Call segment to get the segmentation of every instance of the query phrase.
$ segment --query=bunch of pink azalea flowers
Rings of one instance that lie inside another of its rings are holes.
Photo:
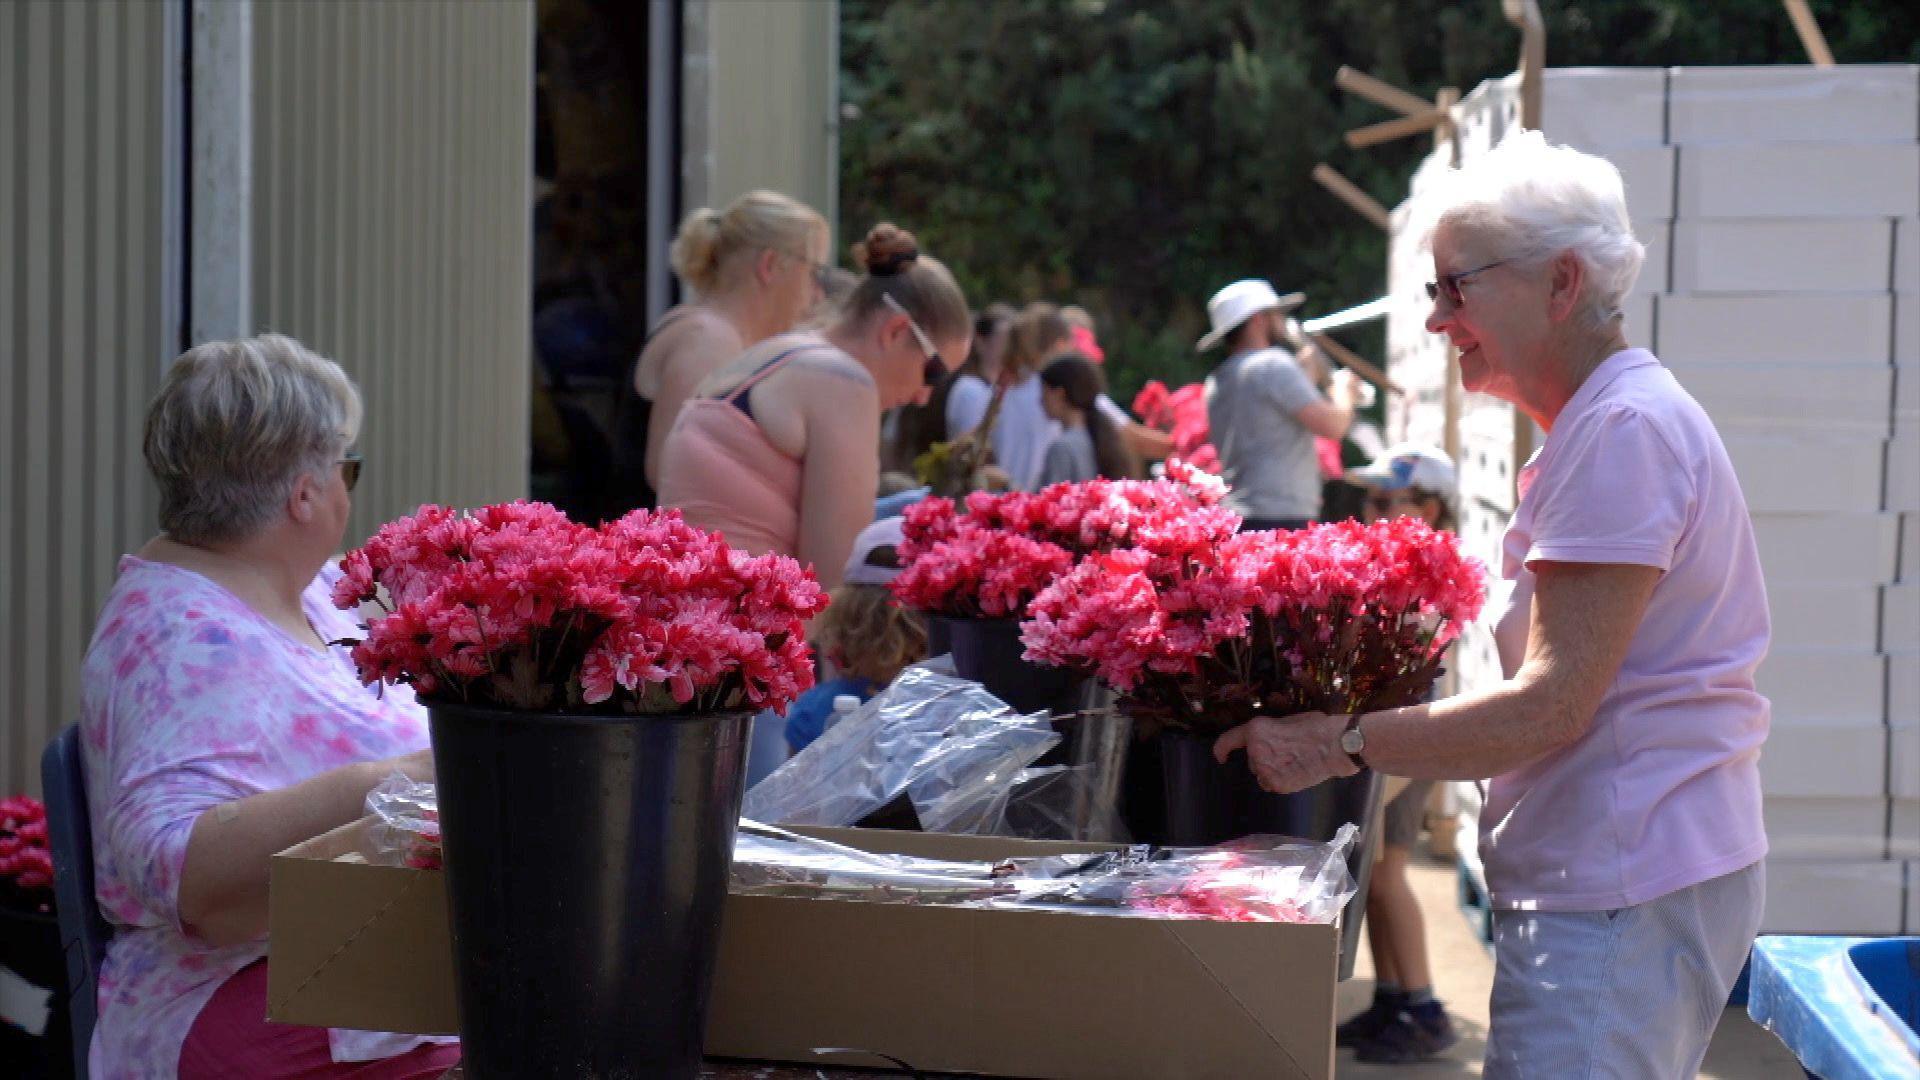
[[[957,618],[1019,618],[1035,596],[1090,555],[1144,542],[1216,543],[1234,534],[1240,519],[1218,505],[1224,491],[1216,477],[1177,462],[1169,465],[1167,478],[1154,481],[1096,481],[1055,485],[1035,493],[972,493],[961,505],[942,497],[923,500],[906,511],[900,553],[903,570],[891,586],[900,605],[931,614]]]
[[[811,573],[786,556],[749,556],[670,512],[638,511],[598,527],[578,524],[544,503],[513,502],[464,513],[434,505],[383,526],[365,545],[344,557],[332,599],[345,610],[376,604],[379,611],[351,652],[363,680],[410,684],[424,700],[528,710],[627,713],[707,712],[734,708],[781,709],[813,684],[812,658],[804,637],[805,622],[824,608],[827,599]]]
[[[1027,660],[1095,674],[1119,694],[1126,709],[1144,720],[1204,734],[1226,731],[1258,714],[1281,716],[1304,711],[1349,713],[1411,704],[1423,699],[1440,673],[1444,649],[1479,612],[1484,596],[1484,567],[1460,553],[1456,538],[1410,517],[1364,525],[1348,521],[1295,531],[1242,533],[1219,541],[1195,540],[1204,530],[1165,529],[1124,548],[1093,555],[1033,597],[1022,629]]]
[[[0,800],[0,905],[33,912],[49,912],[52,902],[53,868],[45,809],[39,801],[27,796],[14,796]]]
[[[1153,379],[1143,387],[1133,402],[1133,411],[1147,426],[1169,433],[1173,439],[1173,455],[1208,473],[1218,473],[1222,470],[1216,451],[1210,442],[1210,423],[1207,410],[1204,384],[1192,383],[1170,391],[1164,383]]]

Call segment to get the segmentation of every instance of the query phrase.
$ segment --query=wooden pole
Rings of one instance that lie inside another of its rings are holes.
[[[1376,200],[1333,168],[1323,163],[1315,166],[1312,175],[1315,181],[1344,202],[1351,208],[1381,229],[1391,231],[1391,219],[1387,210]]]
[[[1345,140],[1350,147],[1358,149],[1429,131],[1444,122],[1444,115],[1429,106],[1425,112],[1359,128],[1346,133]]]
[[[1433,106],[1423,99],[1355,68],[1343,65],[1336,74],[1336,85],[1343,90],[1408,116],[1430,111]]]
[[[1546,53],[1545,28],[1537,0],[1503,0],[1503,10],[1509,22],[1521,30],[1522,40],[1519,67],[1521,78],[1521,124],[1525,129],[1540,130],[1543,101],[1543,82]]]
[[[1834,67],[1835,61],[1823,33],[1805,0],[1784,0],[1787,11],[1803,46],[1814,66],[1821,67]]]
[[[1446,380],[1443,397],[1443,447],[1456,464],[1460,459],[1462,439],[1460,434],[1464,395],[1461,385],[1458,350],[1449,342],[1447,346]],[[1435,148],[1445,154],[1449,164],[1456,169],[1461,163],[1461,150],[1457,126],[1451,117],[1461,94],[1457,87],[1443,87],[1436,94],[1435,106],[1447,119],[1435,132]]]
[[[1546,54],[1545,25],[1536,0],[1502,0],[1506,19],[1521,30],[1522,40],[1519,68],[1521,76],[1521,124],[1525,129],[1540,130],[1543,122],[1544,70]],[[1531,420],[1517,407],[1513,412],[1513,469],[1514,497],[1517,502],[1520,467],[1531,457],[1534,443],[1534,432]]]
[[[1354,372],[1385,391],[1404,394],[1404,389],[1388,377],[1383,370],[1360,356],[1327,334],[1312,334],[1311,340],[1326,353]]]

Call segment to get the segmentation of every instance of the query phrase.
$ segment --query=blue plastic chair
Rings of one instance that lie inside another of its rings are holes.
[[[66,969],[66,990],[71,1019],[75,1077],[86,1080],[91,1035],[97,1019],[97,982],[112,930],[101,915],[96,899],[91,829],[77,726],[67,726],[47,745],[42,757],[42,778],[54,869],[56,905]]]

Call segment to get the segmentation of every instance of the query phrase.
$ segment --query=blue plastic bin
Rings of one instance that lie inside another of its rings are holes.
[[[1884,939],[1767,936],[1754,944],[1748,1014],[1783,1040],[1809,1074],[1827,1080],[1909,1080],[1920,1075],[1920,943],[1916,936]]]

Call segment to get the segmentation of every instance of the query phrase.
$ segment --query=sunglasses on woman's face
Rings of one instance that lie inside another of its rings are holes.
[[[927,334],[922,330],[909,312],[889,294],[883,294],[883,301],[891,310],[907,319],[908,328],[925,357],[922,376],[924,385],[929,388],[937,387],[949,373],[947,366]]]
[[[1469,270],[1442,276],[1435,282],[1426,283],[1425,289],[1430,301],[1435,301],[1443,294],[1455,308],[1464,305],[1464,296],[1461,290],[1461,284],[1469,278],[1504,264],[1511,260],[1503,259]]]
[[[355,488],[362,472],[363,460],[361,454],[356,451],[348,451],[337,463],[342,466],[342,477],[346,490],[350,492]]]

